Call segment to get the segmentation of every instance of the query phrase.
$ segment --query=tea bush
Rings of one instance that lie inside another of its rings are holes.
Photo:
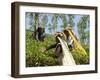
[[[32,32],[28,31],[26,31],[26,67],[41,66],[53,66],[58,65],[57,59],[55,55],[55,49],[51,49],[45,52],[44,51],[46,48],[47,47],[54,43],[55,43],[55,39],[54,36],[50,35],[46,35],[46,37],[44,41],[43,42],[35,40],[32,36]],[[83,46],[86,51],[88,54],[87,56],[83,56],[79,54],[82,53],[76,50],[72,51],[72,54],[77,65],[78,64],[88,64],[89,62],[89,46],[83,45],[85,46]]]

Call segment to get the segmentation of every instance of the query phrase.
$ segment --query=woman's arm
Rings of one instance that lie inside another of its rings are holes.
[[[57,43],[53,44],[50,46],[46,48],[46,51],[53,48],[56,48]]]

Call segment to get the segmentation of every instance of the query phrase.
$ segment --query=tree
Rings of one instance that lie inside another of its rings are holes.
[[[25,22],[27,29],[34,31],[32,30],[34,30],[33,26],[34,18],[33,20],[34,16],[32,12],[27,12],[25,18],[26,16],[26,21],[27,21],[29,22]]]
[[[69,23],[72,28],[74,27],[74,15],[70,14],[68,14],[68,25]]]
[[[43,28],[45,28],[48,22],[48,15],[46,14],[42,14],[39,16],[43,17],[41,19],[41,23],[40,23]]]
[[[30,25],[32,26],[28,29],[33,31],[34,31],[34,33],[39,25],[39,13],[35,13],[35,14],[32,12],[27,12],[26,14],[26,18],[29,18],[29,25]]]
[[[89,16],[85,16],[87,15],[84,16],[80,18],[82,19],[78,22],[77,27],[78,25],[78,29],[80,40],[80,42],[83,44],[90,44],[88,43],[89,41]]]
[[[65,29],[66,28],[68,23],[67,20],[67,19],[65,14],[61,14],[60,16],[61,18],[63,23],[62,28]]]
[[[37,27],[38,29],[39,23],[39,13],[35,13],[34,21],[35,19],[34,27],[34,31],[36,31]]]
[[[51,34],[53,34],[53,29],[51,24],[49,22],[48,26],[48,29]]]
[[[58,14],[54,14],[52,18],[52,28],[54,29],[52,29],[55,34],[57,27],[57,20],[59,15]]]
[[[54,34],[56,32],[58,25],[58,20],[61,19],[62,20],[62,24],[61,28],[64,28],[62,29],[66,28],[67,24],[67,19],[65,14],[54,14],[52,17],[52,24],[51,22],[52,29],[50,28],[48,29],[53,30]]]

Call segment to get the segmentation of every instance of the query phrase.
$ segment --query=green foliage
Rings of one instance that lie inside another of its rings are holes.
[[[58,65],[57,58],[55,56],[55,49],[52,49],[45,52],[44,51],[46,48],[47,47],[54,43],[55,43],[55,38],[51,35],[47,35],[47,36],[44,41],[45,42],[41,42],[36,40],[32,37],[32,32],[28,31],[26,31],[26,65],[27,67],[38,66],[51,66]],[[35,14],[30,12],[28,13],[27,13],[26,17],[28,16],[30,19],[30,23],[32,23],[32,28],[31,26],[29,30],[36,31],[37,27],[40,25],[42,26],[40,27],[48,28],[49,32],[52,34],[56,32],[58,27],[58,23],[59,19],[63,22],[60,23],[62,23],[61,25],[62,29],[66,28],[67,24],[70,24],[73,29],[75,25],[74,17],[75,19],[75,15],[70,14],[66,16],[65,14],[53,14],[52,13],[51,18],[46,14],[36,13]],[[75,50],[71,51],[77,65],[78,64],[88,64],[89,62],[89,35],[90,37],[89,32],[89,16],[84,15],[84,17],[83,15],[77,24],[78,31],[81,44],[88,54],[87,56],[83,56],[79,54],[82,53],[77,50]],[[34,21],[32,20],[33,18],[34,20]],[[49,20],[49,24],[48,22]],[[41,25],[40,23],[41,21]]]
[[[34,26],[34,30],[35,32],[39,25],[39,13],[35,13],[34,19],[35,18],[34,24],[33,28]]]
[[[26,31],[26,67],[41,66],[52,66],[59,65],[57,61],[57,58],[55,56],[55,49],[47,50],[49,51],[44,52],[45,48],[49,46],[55,42],[55,38],[51,35],[47,35],[47,37],[46,37],[44,42],[37,41],[34,39],[33,39],[31,35],[32,35],[32,32],[28,31]],[[89,46],[85,45],[83,45],[83,47],[86,51],[88,54],[87,56],[83,56],[79,54],[82,53],[76,50],[72,50],[71,52],[73,56],[76,63],[77,64],[88,64],[89,62]]]
[[[49,46],[55,41],[53,37],[51,36],[47,37],[44,42],[37,41],[31,37],[31,35],[32,33],[28,31],[27,33],[26,31],[26,65],[27,67],[38,66],[51,66],[59,64],[57,62],[57,60],[54,53],[54,49],[52,49],[46,52],[43,52],[47,46]]]
[[[89,28],[89,16],[86,16],[86,15],[82,17],[80,21],[79,21],[77,25],[78,27],[78,31],[80,35],[79,34],[80,40],[80,42],[83,44],[89,44],[89,29],[86,28]]]
[[[71,26],[73,28],[75,24],[74,22],[74,18],[75,16],[71,14],[68,14],[68,19],[69,17],[68,24],[70,24],[70,28]]]
[[[66,15],[62,14],[60,16],[62,20],[63,24],[62,27],[65,28],[66,28],[67,24],[68,24],[67,21]]]
[[[46,15],[45,14],[41,20],[41,24],[43,28],[44,27],[45,28],[48,21],[48,16]]]
[[[56,32],[57,26],[57,21],[59,16],[57,15],[59,14],[54,14],[52,18],[52,26],[54,27],[52,27],[54,31],[55,32]]]
[[[72,54],[77,65],[82,64],[89,64],[89,56],[85,56],[87,55],[83,56],[79,53],[82,53],[76,50],[72,52],[74,54]]]
[[[78,50],[73,50],[71,51],[75,61],[77,65],[80,64],[89,64],[89,46],[87,45],[83,45],[83,47],[87,53],[87,55],[82,55],[79,53],[83,53]]]

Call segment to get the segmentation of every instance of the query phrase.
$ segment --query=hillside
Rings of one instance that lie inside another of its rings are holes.
[[[43,42],[35,40],[32,36],[32,32],[28,31],[26,31],[26,67],[41,66],[51,66],[60,65],[57,63],[57,59],[55,55],[55,49],[52,49],[45,52],[43,52],[46,48],[47,47],[54,43],[55,43],[55,39],[54,36],[50,35],[46,35],[46,37],[44,41]],[[78,64],[88,64],[89,62],[89,57],[88,56],[90,55],[86,56],[81,56],[79,53],[81,52],[74,50],[72,51],[71,51],[77,65]],[[88,54],[89,52],[89,47],[85,45],[84,46],[84,47],[87,52]]]

